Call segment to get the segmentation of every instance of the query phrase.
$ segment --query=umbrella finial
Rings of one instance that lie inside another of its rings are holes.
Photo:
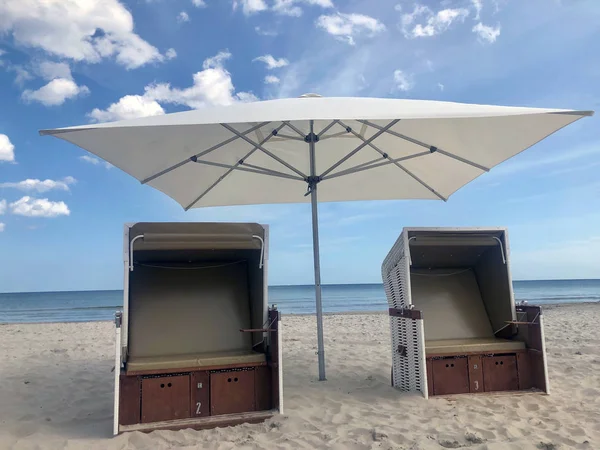
[[[299,98],[321,98],[322,96],[322,95],[315,93],[304,93],[306,94],[302,94]]]

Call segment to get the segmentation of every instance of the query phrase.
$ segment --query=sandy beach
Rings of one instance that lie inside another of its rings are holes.
[[[389,319],[383,314],[330,315],[325,318],[327,372],[328,382],[317,382],[315,316],[284,316],[284,413],[264,423],[203,431],[161,431],[145,434],[138,432],[112,437],[114,324],[105,322],[7,325],[0,326],[0,449],[182,449],[203,448],[226,449],[240,448],[429,449],[453,448],[488,449],[543,449],[566,448],[599,449],[600,444],[600,303],[549,307],[545,311],[551,395],[467,395],[425,400],[417,396],[402,394],[390,387]]]

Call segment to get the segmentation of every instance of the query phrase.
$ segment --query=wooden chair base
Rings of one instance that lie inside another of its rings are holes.
[[[532,366],[535,365],[536,355],[534,350],[528,350],[511,353],[492,353],[488,352],[437,356],[428,356],[426,360],[429,396],[443,396],[456,394],[528,391],[535,389],[543,390],[543,380],[539,379],[538,371],[532,370]]]

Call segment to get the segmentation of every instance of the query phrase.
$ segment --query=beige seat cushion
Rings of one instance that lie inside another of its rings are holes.
[[[127,363],[127,371],[131,372],[155,370],[198,368],[199,369],[212,366],[222,366],[242,364],[253,364],[266,362],[266,354],[242,350],[238,351],[192,354],[151,357],[130,357]]]
[[[426,351],[426,355],[441,354],[462,354],[472,352],[509,352],[526,348],[525,343],[520,341],[490,338],[473,338],[469,339],[461,339],[431,340],[425,342]]]

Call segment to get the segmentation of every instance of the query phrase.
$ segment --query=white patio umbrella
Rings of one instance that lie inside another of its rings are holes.
[[[319,380],[326,379],[323,337],[317,201],[335,201],[397,199],[448,199],[450,195],[475,178],[565,126],[593,112],[580,111],[473,105],[432,101],[366,98],[323,98],[311,93],[300,98],[236,104],[123,121],[40,131],[41,135],[52,135],[77,145],[107,161],[141,181],[167,194],[186,209],[211,206],[305,202],[311,201],[318,338]]]

